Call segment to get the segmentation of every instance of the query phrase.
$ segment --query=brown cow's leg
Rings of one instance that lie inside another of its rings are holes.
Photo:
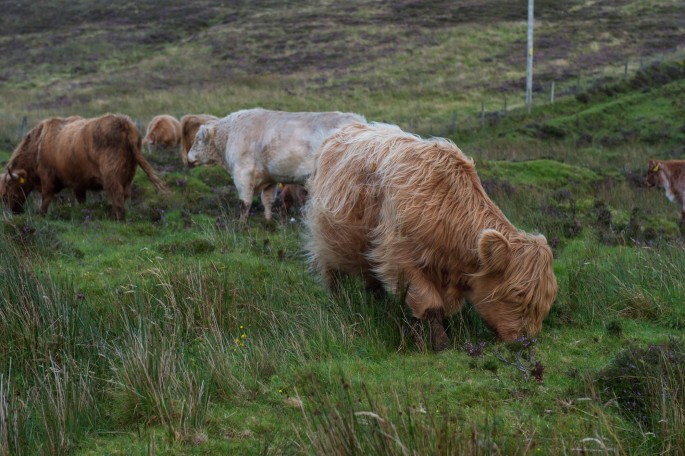
[[[125,197],[124,199],[125,192],[123,186],[118,182],[105,182],[104,189],[110,198],[112,206],[112,216],[115,220],[119,221],[123,221],[125,218],[125,210],[124,206],[125,202]]]
[[[431,345],[434,352],[439,352],[447,348],[449,343],[449,339],[445,331],[444,320],[445,317],[443,309],[439,308],[440,309],[428,309],[426,312],[426,319],[428,320],[430,327]]]
[[[383,284],[380,280],[373,276],[365,276],[365,287],[368,292],[372,293],[374,297],[378,300],[382,300],[387,298],[387,293]]]
[[[86,199],[86,191],[84,190],[74,190],[75,198],[76,196],[77,201],[81,204],[85,203]]]
[[[41,196],[42,200],[41,203],[40,210],[42,214],[47,214],[48,208],[52,199],[53,199],[55,192],[56,194],[59,190],[55,184],[51,179],[47,178],[43,178],[41,189]]]
[[[431,336],[431,344],[434,352],[438,352],[447,348],[449,340],[444,327],[444,318],[445,316],[442,299],[435,287],[426,277],[417,270],[405,271],[409,284],[406,301],[416,317],[428,320],[430,326]]]
[[[271,220],[272,216],[272,207],[275,200],[276,192],[277,188],[277,184],[273,184],[263,189],[261,195],[261,200],[264,207],[265,215],[266,220]]]
[[[48,208],[51,201],[53,199],[54,193],[50,192],[48,192],[42,194],[42,199],[41,203],[40,212],[43,214],[47,214]]]

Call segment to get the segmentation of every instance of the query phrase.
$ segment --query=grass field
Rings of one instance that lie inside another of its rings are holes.
[[[124,224],[109,220],[109,201],[95,193],[81,206],[67,189],[54,200],[46,217],[38,214],[36,195],[23,215],[2,214],[0,222],[0,454],[630,454],[685,454],[685,255],[678,208],[659,191],[643,185],[648,158],[681,158],[685,141],[685,61],[682,54],[684,5],[677,1],[536,1],[536,103],[530,115],[523,106],[526,12],[514,1],[278,2],[109,2],[76,0],[33,6],[0,1],[0,162],[5,163],[27,127],[48,116],[124,112],[144,126],[156,114],[210,113],[220,116],[241,108],[355,111],[372,120],[392,122],[419,134],[448,136],[474,159],[485,190],[517,228],[545,233],[553,249],[559,293],[539,339],[499,344],[471,306],[449,320],[450,348],[439,354],[431,353],[427,327],[415,322],[400,299],[378,300],[353,279],[333,299],[306,268],[301,248],[304,231],[299,217],[264,222],[259,204],[246,225],[237,221],[238,199],[227,171],[218,167],[184,168],[177,153],[147,155],[173,192],[162,197],[139,170]],[[552,79],[559,93],[555,104],[547,102]]]

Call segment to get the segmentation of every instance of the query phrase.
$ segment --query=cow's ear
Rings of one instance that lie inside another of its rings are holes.
[[[12,180],[18,182],[20,185],[26,183],[28,174],[27,174],[26,170],[22,169],[14,169],[8,173],[11,175]]]
[[[211,142],[213,140],[215,132],[215,128],[211,125],[205,125],[202,127],[204,130],[204,142],[207,143]]]
[[[510,259],[510,243],[501,233],[493,229],[485,229],[480,234],[478,242],[478,250],[479,258],[484,270],[483,272],[490,273],[495,273],[504,271],[509,263]]]

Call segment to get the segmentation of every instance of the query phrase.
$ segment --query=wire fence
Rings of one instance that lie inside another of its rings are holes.
[[[533,98],[533,108],[550,105],[604,86],[633,78],[645,69],[666,63],[685,60],[685,49],[678,48],[654,56],[633,58],[613,63],[588,71],[579,71],[575,76],[562,79],[545,78],[536,82]],[[448,117],[436,119],[409,117],[398,120],[398,124],[405,129],[422,135],[450,137],[463,133],[472,133],[495,127],[511,112],[525,107],[525,86],[523,83],[519,94],[510,93],[484,97],[478,109],[467,112],[453,110]]]
[[[562,79],[553,79],[546,76],[536,80],[533,96],[533,108],[549,105],[608,84],[630,79],[646,68],[664,63],[685,60],[685,47],[665,51],[660,54],[647,57],[642,56],[612,63],[587,71],[578,72],[575,76]],[[466,112],[454,110],[444,118],[428,118],[410,117],[395,119],[393,121],[406,130],[427,136],[453,137],[462,134],[470,134],[497,126],[504,117],[525,107],[525,84],[522,83],[521,90],[518,94],[509,93],[485,96],[479,105]],[[5,123],[5,131],[0,133],[4,138],[0,148],[9,150],[24,137],[30,128],[28,117],[23,116],[14,121],[9,119]],[[141,132],[144,132],[144,126],[140,120],[134,119]]]

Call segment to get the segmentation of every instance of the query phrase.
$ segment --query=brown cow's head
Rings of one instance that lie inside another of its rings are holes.
[[[15,214],[23,211],[23,207],[29,194],[33,188],[33,184],[29,181],[28,176],[26,171],[22,169],[16,169],[11,171],[9,167],[5,173],[0,174],[0,197],[6,206]]]
[[[652,187],[654,186],[658,186],[662,185],[662,179],[661,166],[662,166],[660,162],[656,160],[650,160],[648,164],[648,171],[646,181],[648,186]]]
[[[472,277],[473,300],[475,308],[500,339],[508,342],[523,336],[535,336],[540,332],[543,319],[547,316],[557,293],[557,284],[553,269],[553,256],[544,236],[521,234],[510,241],[496,230],[486,229],[479,236],[478,254],[482,269]]]

